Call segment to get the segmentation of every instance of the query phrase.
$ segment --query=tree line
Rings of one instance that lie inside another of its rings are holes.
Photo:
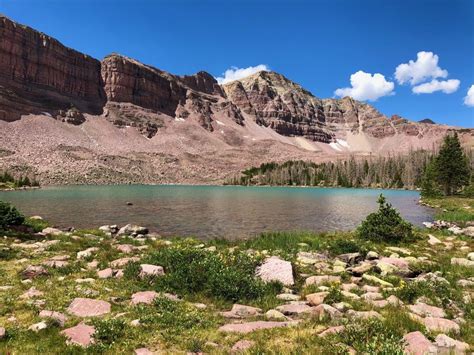
[[[415,189],[427,185],[428,181],[432,182],[432,186],[441,184],[441,180],[434,182],[432,180],[435,175],[441,179],[447,174],[446,170],[453,171],[455,176],[465,176],[457,180],[465,182],[442,192],[449,194],[468,184],[466,180],[470,181],[473,160],[471,154],[469,156],[463,152],[460,144],[458,144],[458,151],[446,158],[437,158],[440,154],[444,157],[443,148],[437,153],[433,151],[421,150],[412,151],[405,155],[380,156],[363,158],[357,157],[351,157],[347,160],[340,160],[333,162],[316,163],[298,160],[291,160],[280,164],[274,162],[264,163],[257,167],[253,167],[244,171],[238,176],[228,179],[225,183],[231,185],[254,185],[299,186],[355,187],[386,188],[396,188]],[[455,134],[454,136],[447,136],[447,140],[460,142]],[[449,168],[442,170],[438,167],[449,162],[451,164]],[[439,175],[433,174],[435,170],[441,170]],[[451,165],[464,167],[456,170]],[[454,159],[453,156],[461,156],[463,159]],[[440,162],[434,167],[435,161]],[[450,143],[452,147],[455,143]]]
[[[2,174],[0,174],[0,188],[2,187],[13,188],[30,187],[34,187],[39,186],[39,182],[34,179],[35,178],[31,179],[27,176],[20,176],[19,178],[15,178],[13,175],[6,171]]]

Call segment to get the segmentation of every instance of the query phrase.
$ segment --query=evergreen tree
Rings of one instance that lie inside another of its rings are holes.
[[[435,160],[435,166],[437,182],[440,184],[445,195],[451,195],[456,192],[461,188],[469,183],[470,175],[470,169],[468,160],[462,149],[457,133],[453,135],[447,135],[444,139],[444,141],[438,155]]]

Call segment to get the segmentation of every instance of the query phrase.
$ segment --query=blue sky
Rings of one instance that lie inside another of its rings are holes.
[[[175,74],[188,74],[204,70],[217,77],[231,67],[244,68],[263,65],[288,77],[322,98],[348,94],[357,98],[377,100],[371,103],[386,115],[398,114],[409,119],[418,120],[428,117],[437,122],[474,128],[474,108],[463,103],[468,91],[474,83],[474,1],[468,0],[333,0],[321,1],[277,0],[271,1],[195,0],[154,1],[138,0],[119,1],[105,0],[0,0],[0,12],[19,22],[51,35],[67,45],[99,59],[112,52],[118,52]],[[407,64],[395,75],[396,68],[403,63]],[[425,52],[417,61],[418,52]]]

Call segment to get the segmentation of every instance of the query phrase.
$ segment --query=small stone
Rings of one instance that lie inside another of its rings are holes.
[[[231,318],[238,319],[256,316],[261,314],[262,310],[259,308],[238,304],[233,304],[231,311],[221,312],[221,315],[225,317],[226,318]]]
[[[244,352],[248,350],[254,346],[255,344],[255,342],[254,341],[246,340],[239,340],[238,342],[234,344],[231,350],[233,352]]]
[[[374,260],[379,258],[379,254],[374,251],[369,251],[366,256],[366,260]]]
[[[282,313],[274,309],[271,309],[265,313],[265,317],[268,319],[277,320],[285,320],[287,319],[285,315]]]
[[[28,329],[34,331],[34,332],[38,332],[40,331],[48,328],[48,324],[46,322],[42,321],[42,322],[37,323],[30,326]]]
[[[297,316],[308,312],[311,310],[311,307],[305,304],[285,304],[287,305],[283,305],[276,307],[277,310],[285,315],[293,316]]]
[[[324,303],[324,301],[325,297],[330,293],[328,292],[320,292],[316,293],[308,294],[306,297],[306,299],[310,305],[315,306],[317,306]]]
[[[42,266],[37,266],[29,265],[22,273],[22,278],[25,279],[33,279],[40,276],[48,276],[49,272]]]
[[[439,239],[430,234],[427,236],[429,237],[428,241],[428,245],[429,244],[432,246],[442,243]]]
[[[353,290],[357,290],[359,287],[358,285],[353,283],[348,283],[350,284],[342,284],[341,287],[342,290],[349,292]]]
[[[141,291],[143,292],[138,292],[133,294],[132,296],[131,303],[134,305],[143,303],[144,304],[151,304],[154,302],[155,298],[159,297],[158,293],[154,291]]]
[[[446,313],[445,312],[442,308],[431,306],[421,302],[420,302],[413,305],[408,305],[409,310],[413,313],[423,317],[433,317],[442,318],[446,317]]]
[[[453,265],[457,265],[467,267],[474,267],[474,261],[472,260],[461,258],[451,258],[451,264]]]
[[[293,294],[289,293],[284,293],[276,296],[277,299],[285,301],[296,301],[300,300],[300,296],[298,295]]]
[[[116,249],[121,252],[127,254],[133,253],[134,249],[135,251],[135,246],[128,244],[122,244],[120,245],[116,245],[115,248]]]
[[[0,327],[0,340],[5,338],[6,336],[6,329],[4,327]]]
[[[350,318],[355,319],[359,319],[382,318],[381,314],[375,311],[358,311],[350,310],[347,312],[347,316]]]
[[[68,318],[67,317],[67,316],[62,313],[48,310],[43,310],[39,313],[39,317],[42,318],[48,318],[53,320],[61,327],[63,327]]]
[[[43,228],[42,232],[44,235],[48,235],[57,236],[62,235],[64,232],[60,230],[55,228],[48,227],[44,229]]]
[[[136,327],[140,326],[141,324],[139,319],[134,319],[136,320],[132,320],[130,323],[131,326]]]
[[[322,332],[317,335],[320,337],[324,337],[330,335],[337,334],[345,330],[345,326],[340,325],[342,326],[335,326],[328,328]]]
[[[362,262],[362,263],[358,265],[348,269],[348,270],[352,275],[357,276],[361,276],[366,273],[370,271],[375,266],[371,263],[367,262]]]
[[[72,302],[68,308],[68,313],[72,314],[79,317],[89,317],[100,316],[111,312],[111,304],[105,301],[86,298],[75,298]]]
[[[90,345],[94,342],[93,335],[95,331],[95,327],[87,325],[82,322],[74,327],[66,329],[60,333],[65,335],[68,340],[68,343],[78,345],[84,347],[86,347]]]
[[[389,304],[393,306],[396,306],[403,305],[403,303],[399,298],[394,295],[391,295],[386,299]]]
[[[368,292],[378,292],[380,291],[380,287],[376,286],[366,285],[365,284],[362,288],[363,291]]]
[[[162,276],[165,274],[162,266],[153,265],[149,264],[141,264],[140,267],[140,271],[141,269],[139,276],[141,278],[156,276]]]
[[[342,313],[335,308],[329,305],[325,304],[322,304],[312,308],[311,313],[320,320],[322,320],[325,318],[333,319],[337,319],[342,317]]]
[[[137,257],[125,257],[127,258],[123,258],[117,259],[111,262],[110,265],[113,268],[120,268],[124,267],[130,262],[137,262],[141,259]]]
[[[20,296],[20,298],[25,299],[29,299],[43,296],[44,294],[43,292],[36,289],[35,287],[31,287],[31,288]]]
[[[77,259],[83,259],[91,257],[94,253],[98,252],[100,250],[96,247],[93,247],[86,249],[77,253]]]
[[[381,286],[386,287],[393,287],[393,284],[390,283],[380,279],[375,276],[366,274],[365,273],[362,277],[362,279],[364,279],[366,281],[378,284]]]
[[[384,298],[382,294],[377,292],[368,292],[364,294],[359,297],[367,301],[373,301],[380,300]]]
[[[252,322],[232,324],[228,324],[221,326],[218,330],[221,332],[225,332],[245,334],[253,332],[259,330],[276,328],[292,326],[298,324],[298,322],[292,321],[279,322],[273,321],[256,321]]]
[[[106,268],[108,269],[101,270],[97,272],[97,274],[98,278],[103,279],[105,279],[113,277],[114,272],[112,268]]]
[[[148,349],[146,348],[140,348],[135,350],[134,351],[135,355],[153,355],[154,353]]]
[[[361,261],[363,258],[361,254],[357,252],[355,253],[350,253],[338,255],[337,258],[350,265],[354,265]]]
[[[469,344],[453,339],[448,336],[444,334],[438,334],[435,339],[435,343],[438,348],[438,352],[445,354],[463,354],[467,352],[469,348]]]
[[[342,279],[338,276],[325,275],[321,275],[319,276],[313,276],[309,277],[305,280],[305,284],[306,286],[313,285],[318,286],[327,283],[340,283]]]

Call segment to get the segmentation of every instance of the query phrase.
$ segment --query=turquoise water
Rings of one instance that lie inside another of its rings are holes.
[[[13,203],[27,215],[39,215],[60,227],[91,228],[106,224],[121,224],[132,223],[146,226],[153,231],[166,235],[195,236],[205,238],[222,237],[233,238],[248,237],[265,231],[278,230],[310,230],[314,231],[349,230],[357,226],[364,217],[377,208],[376,200],[381,191],[406,219],[417,225],[432,219],[431,209],[418,205],[419,194],[413,191],[330,188],[213,186],[145,185],[118,185],[114,186],[87,186],[49,187],[36,190],[22,191],[0,192],[0,200],[5,200]],[[132,202],[133,206],[127,206],[126,202]]]

